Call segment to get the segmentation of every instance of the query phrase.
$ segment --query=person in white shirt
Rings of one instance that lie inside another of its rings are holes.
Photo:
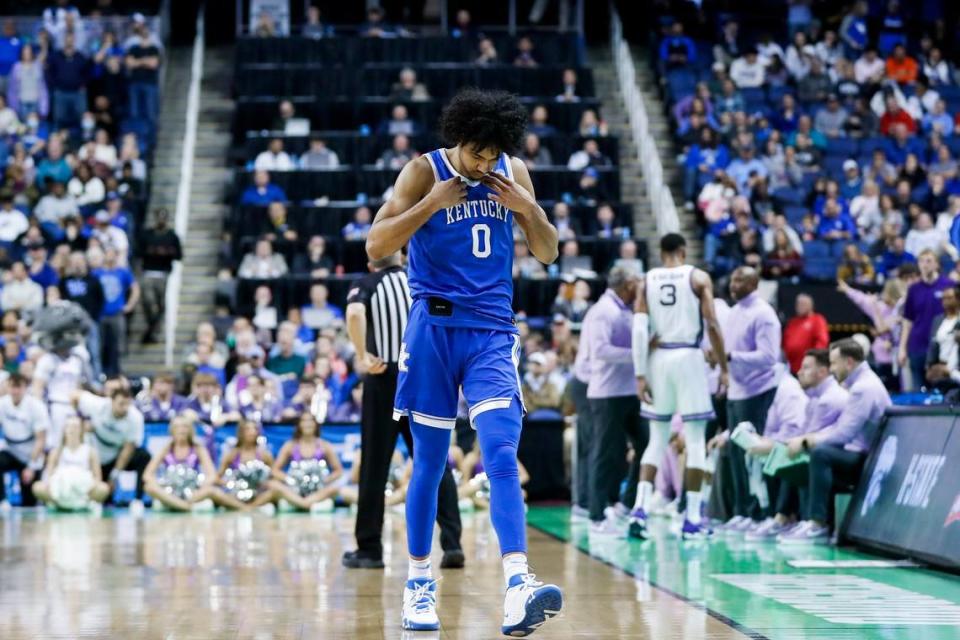
[[[765,79],[765,67],[760,61],[756,49],[748,49],[744,56],[736,59],[731,65],[729,75],[738,88],[758,88],[763,86]]]
[[[259,154],[255,160],[254,167],[256,170],[277,171],[291,171],[296,168],[295,163],[283,149],[283,140],[280,138],[272,138],[269,143],[268,148]]]
[[[51,427],[46,444],[48,449],[60,443],[62,426],[66,418],[76,413],[72,403],[72,396],[84,384],[92,379],[92,375],[85,348],[78,346],[71,348],[56,349],[41,356],[36,364],[32,381],[32,394],[47,403],[51,419]]]
[[[84,440],[82,420],[77,416],[69,416],[63,426],[64,434],[62,444],[52,451],[42,480],[35,483],[32,488],[33,496],[48,505],[71,511],[86,508],[99,512],[102,504],[110,494],[110,486],[102,480],[102,474],[96,449]]]
[[[26,216],[20,211],[13,206],[13,199],[12,195],[9,191],[0,192],[0,242],[12,243],[29,229],[29,222]]]
[[[112,224],[112,216],[107,210],[101,210],[96,213],[95,218],[96,225],[91,232],[91,237],[97,239],[104,250],[113,249],[117,253],[119,265],[127,266],[127,259],[129,252],[129,239],[126,233],[118,227]]]
[[[0,306],[5,311],[18,311],[33,310],[43,306],[44,294],[42,287],[31,279],[23,262],[18,261],[13,263],[10,270],[10,279],[4,283],[2,293],[0,293]]]
[[[89,427],[93,434],[103,476],[107,478],[112,491],[115,487],[118,476],[123,471],[134,471],[137,476],[136,503],[143,499],[142,475],[152,457],[141,445],[144,439],[144,419],[139,410],[134,406],[130,390],[125,388],[115,388],[108,399],[89,392],[74,393],[72,401],[77,411],[88,419]],[[131,504],[131,509],[135,511],[142,509],[142,501],[139,505]]]
[[[931,214],[923,212],[918,215],[915,226],[907,234],[905,242],[905,248],[908,253],[918,257],[925,249],[932,249],[938,257],[942,255],[949,243],[946,235],[934,225]]]
[[[854,63],[854,72],[857,83],[862,84],[876,84],[881,82],[885,76],[886,69],[884,61],[878,56],[875,48],[872,47],[867,49],[861,57]]]
[[[28,382],[24,376],[18,373],[12,373],[7,384],[9,393],[0,398],[0,430],[5,446],[0,452],[0,478],[9,471],[16,471],[20,476],[23,504],[27,506],[36,504],[31,488],[43,467],[46,438],[50,425],[49,415],[43,401],[27,394]],[[6,504],[4,483],[0,480],[0,504]]]

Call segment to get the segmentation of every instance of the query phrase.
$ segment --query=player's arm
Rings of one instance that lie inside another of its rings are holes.
[[[647,383],[649,347],[649,320],[645,289],[645,281],[641,279],[637,284],[637,291],[634,303],[634,314],[632,322],[632,336],[631,345],[635,374],[637,382],[637,393],[642,402],[651,403],[652,399]]]
[[[715,310],[712,281],[708,273],[697,269],[692,276],[697,295],[700,299],[701,313],[707,331],[714,357],[721,369],[720,389],[721,393],[728,385],[728,362],[719,321]]]
[[[382,205],[375,218],[366,241],[366,251],[371,260],[377,260],[397,252],[405,246],[413,234],[438,210],[454,206],[465,201],[467,188],[457,177],[441,182],[435,182],[432,170],[424,156],[406,164],[397,179],[391,197]]]
[[[526,165],[520,159],[510,158],[514,181],[493,171],[483,178],[483,182],[495,192],[488,197],[516,213],[517,222],[523,231],[531,252],[541,263],[552,264],[558,256],[558,231],[549,221],[545,212],[536,201],[533,185]]]

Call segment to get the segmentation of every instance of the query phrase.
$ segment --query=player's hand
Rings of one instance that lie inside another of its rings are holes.
[[[788,457],[792,459],[798,456],[803,450],[803,446],[804,436],[797,436],[787,441],[787,449]]]
[[[729,373],[726,371],[721,371],[718,383],[717,391],[715,395],[719,397],[725,396],[727,392],[729,385]]]
[[[488,195],[488,198],[519,214],[526,214],[534,210],[537,205],[536,201],[526,189],[512,180],[495,172],[491,172],[482,177],[482,183],[495,192]]]
[[[726,444],[729,438],[729,431],[723,431],[709,440],[706,447],[708,452],[712,452],[714,449],[723,448]]]
[[[377,375],[381,374],[388,368],[381,358],[375,356],[368,352],[363,355],[363,358],[358,359],[362,373]]]
[[[445,181],[435,182],[428,196],[438,209],[453,207],[466,201],[467,189],[467,185],[458,177],[454,177]]]
[[[638,397],[643,403],[650,404],[653,402],[652,394],[648,386],[647,381],[645,376],[637,376],[636,380]]]

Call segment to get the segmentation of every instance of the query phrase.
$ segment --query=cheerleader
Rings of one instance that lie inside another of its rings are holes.
[[[238,423],[236,433],[236,444],[222,459],[218,473],[218,481],[222,489],[219,499],[221,506],[234,510],[247,511],[263,507],[265,512],[272,513],[274,509],[275,492],[269,485],[270,468],[274,461],[273,457],[267,449],[259,444],[259,428],[256,422],[244,419]]]
[[[169,426],[171,442],[154,455],[144,472],[143,480],[146,493],[155,500],[155,505],[162,505],[171,511],[186,512],[193,510],[212,509],[213,504],[220,501],[220,493],[215,486],[217,475],[208,451],[197,441],[193,419],[185,414],[174,417]]]
[[[103,503],[110,494],[110,486],[102,480],[101,468],[96,449],[84,441],[82,422],[78,416],[69,416],[64,419],[62,444],[51,453],[42,480],[35,483],[32,488],[35,497],[50,506],[69,511],[90,508],[96,513],[100,511]]]
[[[336,483],[344,472],[338,456],[331,444],[320,438],[318,425],[311,413],[302,413],[299,418],[292,439],[283,445],[272,468],[273,478],[269,485],[281,498],[297,509],[313,513],[329,511],[333,508],[333,497],[339,492]]]
[[[403,456],[399,451],[395,450],[391,459],[390,469],[385,487],[385,506],[389,507],[404,504],[407,489],[412,473],[412,458],[405,462]],[[354,505],[358,503],[360,468],[362,462],[360,451],[357,450],[347,485],[340,488],[339,497],[347,505]]]

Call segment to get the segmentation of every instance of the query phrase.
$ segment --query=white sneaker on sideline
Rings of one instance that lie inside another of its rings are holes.
[[[142,501],[137,499],[133,499],[128,506],[130,516],[137,518],[142,517],[145,511],[145,507]]]

